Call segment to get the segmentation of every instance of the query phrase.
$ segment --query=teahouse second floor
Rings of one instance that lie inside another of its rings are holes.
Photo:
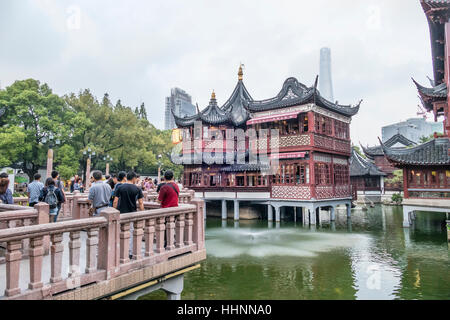
[[[243,73],[240,67],[238,82],[231,96],[223,105],[219,107],[214,91],[207,107],[193,116],[181,118],[174,114],[175,120],[182,136],[184,153],[205,151],[216,152],[220,151],[225,152],[233,151],[241,148],[245,150],[252,148],[258,153],[261,149],[270,153],[277,148],[279,152],[311,151],[327,152],[349,156],[351,152],[350,131],[351,118],[358,113],[360,105],[341,105],[323,98],[317,88],[318,78],[313,86],[309,87],[299,82],[294,78],[289,78],[285,81],[281,90],[275,97],[264,100],[254,100],[250,95],[243,82]]]

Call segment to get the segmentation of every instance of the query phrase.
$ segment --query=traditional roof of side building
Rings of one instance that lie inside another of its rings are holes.
[[[216,125],[223,124],[229,124],[235,126],[240,126],[246,123],[250,118],[250,112],[254,112],[270,110],[313,103],[326,109],[348,117],[354,116],[359,110],[361,102],[354,106],[346,106],[331,102],[322,97],[317,89],[317,78],[315,86],[309,88],[294,78],[290,78],[286,80],[279,94],[275,97],[270,99],[259,101],[254,101],[243,83],[243,78],[242,67],[239,67],[238,82],[231,96],[222,107],[218,106],[214,95],[206,109],[192,116],[186,117],[178,117],[172,109],[177,126],[182,127],[192,126],[197,121],[201,121],[206,124]]]
[[[399,134],[397,134],[393,136],[384,143],[386,147],[391,147],[397,149],[401,149],[417,145],[415,142],[410,140],[401,134],[397,133]],[[365,147],[361,145],[363,151],[365,155],[369,158],[373,160],[375,156],[384,156],[384,153],[381,145],[380,145],[373,147]],[[398,144],[401,144],[405,147],[392,147]]]
[[[389,161],[398,165],[450,165],[450,157],[449,153],[450,149],[450,142],[449,138],[438,138],[412,148],[402,149],[390,148],[388,147],[380,141],[384,153]]]
[[[204,123],[213,125],[226,124],[231,124],[235,126],[240,126],[246,123],[249,117],[249,114],[244,105],[248,101],[253,100],[243,82],[243,77],[242,66],[240,66],[238,74],[238,82],[232,94],[222,107],[218,106],[214,95],[206,109],[193,116],[183,118],[175,115],[174,110],[172,110],[176,124],[180,127],[185,127],[193,125],[195,121],[201,121]]]
[[[430,31],[433,63],[434,79],[435,84],[438,85],[444,82],[444,55],[445,34],[444,27],[445,23],[448,22],[450,15],[450,0],[419,0],[427,17]]]
[[[352,154],[350,160],[350,177],[367,176],[386,176],[386,173],[383,172],[371,161],[362,157],[356,150],[355,148],[352,148]]]
[[[448,93],[448,89],[446,83],[444,82],[438,85],[431,88],[425,87],[421,85],[413,79],[412,79],[418,90],[420,98],[424,107],[429,111],[433,110],[433,102],[440,101],[446,101]]]

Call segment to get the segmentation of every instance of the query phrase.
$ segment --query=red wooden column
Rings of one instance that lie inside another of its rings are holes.
[[[445,72],[445,81],[448,88],[450,85],[450,22],[446,22],[445,25],[445,55],[444,60],[445,68],[444,66]],[[445,118],[446,127],[445,130],[447,134],[448,137],[450,137],[450,90],[448,90],[447,102],[447,106],[444,118]]]
[[[316,186],[315,177],[314,158],[314,152],[310,152],[310,161],[309,159],[310,175],[311,193],[311,198],[316,198],[316,191],[315,184]]]
[[[408,185],[408,170],[405,168],[403,168],[403,178],[404,194],[404,198],[409,198]]]

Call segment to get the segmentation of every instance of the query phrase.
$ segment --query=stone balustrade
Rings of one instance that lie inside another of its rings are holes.
[[[0,230],[11,229],[19,227],[36,225],[49,223],[49,205],[44,203],[38,203],[34,208],[22,206],[12,205],[0,204]],[[27,257],[29,241],[25,239],[22,243],[23,255]],[[2,252],[0,250],[0,263],[5,263],[5,258]],[[45,242],[45,252],[48,252],[48,240],[46,237]],[[6,244],[0,242],[0,247],[6,248]]]
[[[0,242],[6,243],[6,262],[4,276],[0,281],[0,296],[4,292],[0,299],[54,299],[58,295],[75,299],[90,299],[99,298],[113,293],[165,272],[172,272],[202,260],[206,257],[204,242],[203,200],[191,199],[191,204],[182,204],[174,208],[156,209],[133,213],[121,214],[115,208],[107,208],[97,217],[38,225],[24,226],[0,230]],[[24,259],[22,245],[24,240],[29,240],[29,260]],[[44,241],[46,237],[50,239],[51,251],[49,256],[44,255]],[[131,225],[133,240],[132,258],[129,258],[129,244]],[[83,289],[87,296],[76,296]],[[134,272],[141,271],[139,275],[147,279],[138,278]],[[73,289],[75,296],[68,294]],[[79,204],[84,203],[75,197]]]

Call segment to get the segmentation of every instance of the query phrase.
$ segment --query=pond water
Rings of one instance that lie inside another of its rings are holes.
[[[351,222],[347,222],[345,212],[337,212],[337,223],[313,227],[306,227],[292,221],[284,221],[279,224],[270,224],[266,221],[241,221],[238,225],[230,220],[224,225],[220,219],[208,219],[206,223],[206,245],[208,258],[199,268],[185,275],[185,287],[181,299],[211,300],[218,299],[287,299],[291,300],[308,299],[450,299],[450,261],[446,230],[444,225],[445,215],[434,213],[418,213],[413,228],[407,229],[402,228],[402,207],[378,206],[367,211],[353,210]],[[165,294],[159,290],[140,299],[165,299]]]

